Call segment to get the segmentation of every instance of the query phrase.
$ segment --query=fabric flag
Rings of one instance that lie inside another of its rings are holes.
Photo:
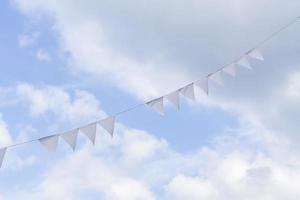
[[[181,94],[189,99],[194,101],[195,99],[194,87],[194,83],[190,83],[192,84],[189,84],[184,87],[180,89]]]
[[[167,100],[176,106],[179,111],[180,107],[180,97],[179,93],[180,94],[178,90],[175,91],[166,95],[165,98],[167,98]]]
[[[244,56],[238,60],[237,63],[239,65],[244,67],[248,69],[252,69],[252,68],[246,56]]]
[[[164,108],[163,97],[160,97],[160,98],[152,100],[152,101],[146,103],[147,105],[162,115],[164,114]]]
[[[7,148],[1,148],[0,151],[0,167],[1,169],[2,165],[6,152]]]
[[[102,128],[103,128],[113,136],[115,123],[115,117],[113,116],[111,117],[107,117],[109,118],[104,119],[99,122]]]
[[[194,84],[204,91],[208,96],[208,90],[209,92],[208,87],[208,80],[205,76],[205,78],[203,78],[195,82],[194,83]]]
[[[58,135],[54,135],[45,137],[39,139],[39,141],[48,151],[52,151],[52,152],[56,151],[57,146],[59,137]]]
[[[79,129],[74,129],[76,130],[72,130],[68,132],[61,134],[61,136],[70,146],[73,150],[74,152],[75,150],[77,142],[78,130]]]
[[[90,141],[94,144],[95,144],[96,135],[97,125],[98,124],[95,123],[88,125],[82,128],[80,128],[80,131],[87,136]]]
[[[263,56],[259,50],[257,49],[253,49],[255,50],[250,51],[247,55],[252,58],[263,61],[264,60]]]
[[[214,81],[220,85],[224,86],[222,85],[224,85],[222,75],[221,77],[221,72],[223,71],[218,71],[214,73],[209,76],[209,80],[210,79]]]
[[[222,71],[223,71],[232,76],[233,77],[237,76],[236,75],[236,65],[233,63],[229,65],[222,69]]]

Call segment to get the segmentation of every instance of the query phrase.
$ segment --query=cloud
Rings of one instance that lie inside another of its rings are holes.
[[[19,45],[21,47],[26,47],[34,45],[37,41],[40,35],[40,33],[38,32],[32,32],[34,33],[25,34],[21,34],[18,39]]]
[[[11,136],[8,129],[6,122],[4,121],[1,112],[0,114],[0,147],[1,147],[11,144],[12,140]]]
[[[52,60],[51,56],[47,51],[40,49],[39,49],[36,54],[37,59],[41,61],[50,61]]]
[[[100,118],[104,116],[104,114],[99,108],[99,103],[95,96],[85,91],[81,90],[76,90],[73,98],[63,89],[59,87],[51,86],[37,86],[31,85],[27,83],[24,83],[17,85],[16,90],[17,95],[29,104],[30,109],[30,113],[34,116],[40,116],[44,115],[48,113],[53,113],[60,121],[67,122],[73,124],[85,122],[89,120],[95,120]]]

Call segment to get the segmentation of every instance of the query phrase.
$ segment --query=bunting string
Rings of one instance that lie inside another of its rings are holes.
[[[169,101],[172,104],[179,110],[180,108],[180,97],[181,95],[191,100],[195,101],[195,95],[194,91],[196,86],[201,89],[204,93],[209,94],[209,81],[213,81],[221,85],[224,85],[221,72],[224,72],[229,75],[235,77],[237,68],[239,66],[249,69],[252,69],[249,59],[254,59],[264,61],[264,58],[259,49],[266,43],[282,32],[290,27],[299,21],[300,17],[296,18],[263,40],[252,48],[230,63],[208,74],[200,79],[190,83],[180,88],[170,92],[162,96],[143,103],[141,103],[100,120],[91,123],[62,133],[57,133],[46,136],[40,138],[27,141],[0,148],[0,168],[1,168],[6,153],[8,149],[18,146],[23,145],[37,141],[49,151],[54,152],[56,151],[59,139],[63,139],[71,148],[74,152],[77,144],[77,138],[79,133],[84,134],[94,145],[95,143],[97,129],[97,125],[99,125],[113,137],[115,127],[116,117],[146,105],[155,111],[164,116],[164,106],[165,100]]]

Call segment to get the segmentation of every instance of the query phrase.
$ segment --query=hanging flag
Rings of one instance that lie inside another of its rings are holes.
[[[233,77],[237,76],[236,75],[236,67],[235,63],[233,63],[223,68],[222,71],[223,71],[232,76]]]
[[[75,150],[77,142],[78,130],[79,129],[74,129],[76,130],[72,130],[68,132],[61,134],[61,136],[70,146],[73,150],[74,152]]]
[[[113,116],[111,117],[107,117],[109,118],[104,119],[99,122],[101,126],[102,127],[113,136],[115,123],[115,117]]]
[[[194,83],[190,83],[192,84],[189,84],[184,87],[180,89],[181,94],[189,99],[194,101],[195,99],[194,87]]]
[[[53,152],[56,151],[57,146],[59,137],[58,135],[54,135],[45,137],[39,139],[39,142],[48,150]]]
[[[2,165],[6,152],[7,148],[1,148],[0,151],[0,167],[1,169]]]
[[[224,85],[222,75],[221,77],[221,72],[223,71],[218,71],[214,73],[209,76],[209,80],[210,79],[214,81],[220,85],[223,86]]]
[[[166,95],[165,98],[167,98],[167,100],[176,106],[179,111],[180,107],[180,95],[178,90],[175,91]]]
[[[238,60],[237,63],[239,65],[244,67],[248,69],[252,69],[252,68],[246,56],[244,56]]]
[[[88,125],[82,128],[80,128],[80,131],[87,136],[90,141],[94,144],[95,144],[96,135],[97,125],[98,124],[95,123]]]
[[[263,56],[259,50],[257,49],[253,49],[255,50],[250,51],[247,55],[252,58],[263,61],[264,60]]]
[[[160,97],[160,98],[152,100],[152,101],[146,103],[147,105],[159,113],[159,114],[164,115],[164,106],[163,97]]]
[[[208,96],[208,90],[209,92],[208,87],[208,80],[205,76],[205,78],[203,78],[195,82],[194,83],[194,84],[204,91]]]

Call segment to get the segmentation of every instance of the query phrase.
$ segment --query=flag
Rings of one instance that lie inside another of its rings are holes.
[[[113,136],[115,123],[115,117],[113,116],[111,117],[107,117],[109,118],[104,119],[99,122],[102,128],[103,128]]]
[[[72,130],[68,132],[61,134],[61,136],[70,146],[73,150],[74,152],[75,150],[77,142],[78,130],[79,129],[74,129],[76,130]]]
[[[177,107],[177,109],[180,109],[180,94],[178,90],[175,91],[170,93],[165,96],[166,99]]]
[[[146,103],[147,105],[162,115],[164,114],[164,108],[163,97],[160,97],[160,98],[152,100],[152,101]]]
[[[90,141],[94,144],[95,144],[96,134],[97,124],[95,123],[88,125],[82,128],[80,128],[80,130],[83,134],[87,136]]]
[[[39,142],[48,150],[53,152],[56,151],[57,146],[59,137],[58,135],[53,135],[45,137],[39,139]]]

